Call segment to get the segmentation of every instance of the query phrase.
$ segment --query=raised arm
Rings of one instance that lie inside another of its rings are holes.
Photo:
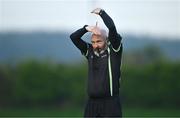
[[[85,27],[87,26],[86,24],[84,27],[79,29],[71,34],[70,37],[75,46],[79,49],[80,49],[81,53],[85,55],[87,51],[88,45],[88,43],[87,43],[81,39],[82,36],[87,32],[88,32]]]
[[[121,37],[117,32],[115,25],[112,19],[104,10],[100,8],[98,8],[94,9],[91,13],[96,13],[94,14],[100,15],[108,29],[109,29],[109,33],[108,38],[111,43],[113,47],[113,48],[117,50],[120,46],[122,38]]]

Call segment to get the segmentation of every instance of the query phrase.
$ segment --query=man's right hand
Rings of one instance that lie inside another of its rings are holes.
[[[100,29],[96,26],[87,26],[85,27],[88,32],[92,32],[92,33],[97,35],[101,35],[101,33]]]
[[[87,26],[85,27],[88,32],[92,32],[94,28],[94,26]]]

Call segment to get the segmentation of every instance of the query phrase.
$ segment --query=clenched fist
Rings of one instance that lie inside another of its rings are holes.
[[[100,8],[98,8],[94,9],[91,13],[93,13],[99,15],[100,15],[100,12],[104,10]]]

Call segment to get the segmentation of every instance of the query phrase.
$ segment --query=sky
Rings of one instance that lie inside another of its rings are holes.
[[[95,25],[96,21],[98,22],[98,26],[106,28],[101,18],[97,15],[91,14],[90,12],[97,7],[103,8],[112,18],[119,32],[129,32],[137,34],[146,34],[164,36],[180,37],[180,0],[0,0],[0,31],[34,31],[38,30],[57,31],[73,31],[82,27],[86,24],[89,25]]]

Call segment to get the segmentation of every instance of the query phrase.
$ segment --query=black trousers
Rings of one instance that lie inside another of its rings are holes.
[[[115,96],[111,97],[105,98],[89,98],[86,105],[84,115],[84,117],[122,117],[122,112],[121,108],[120,97],[118,96],[113,97]]]

